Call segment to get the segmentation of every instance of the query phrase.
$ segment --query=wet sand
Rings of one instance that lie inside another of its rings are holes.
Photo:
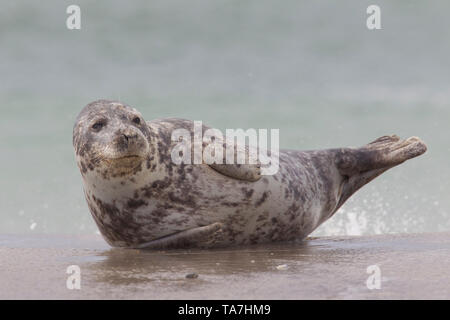
[[[0,235],[0,299],[450,299],[450,233],[423,234],[312,238],[300,244],[279,244],[220,250],[152,251],[110,248],[99,236],[73,237]],[[66,284],[68,275],[65,270],[71,265],[79,265],[81,272],[81,290],[68,290]],[[366,281],[369,276],[366,269],[371,265],[378,265],[381,272],[381,289],[367,289]],[[190,279],[185,276],[191,273],[199,274],[197,278]]]

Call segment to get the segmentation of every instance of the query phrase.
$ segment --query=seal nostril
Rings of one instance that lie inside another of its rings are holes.
[[[123,134],[123,136],[126,142],[130,141],[129,140],[129,137],[125,134]]]

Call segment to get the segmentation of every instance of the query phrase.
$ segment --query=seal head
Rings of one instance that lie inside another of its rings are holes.
[[[149,142],[150,136],[148,128],[142,116],[136,109],[121,103],[105,100],[98,100],[87,105],[81,112],[78,117],[73,130],[73,143],[77,157],[77,161],[82,173],[85,174],[90,170],[99,169],[106,177],[110,176],[114,177],[129,174],[137,170],[149,153]]]

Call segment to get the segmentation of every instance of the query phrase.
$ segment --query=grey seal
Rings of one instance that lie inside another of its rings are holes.
[[[340,148],[312,151],[280,150],[279,155],[279,171],[273,175],[261,176],[260,165],[215,164],[174,164],[171,158],[171,151],[175,143],[171,138],[171,133],[177,128],[193,129],[192,121],[174,118],[153,120],[146,122],[137,110],[121,102],[104,100],[97,100],[84,107],[77,118],[73,131],[73,142],[78,166],[81,172],[86,200],[91,213],[103,237],[111,246],[139,248],[169,248],[226,246],[303,239],[338,210],[351,195],[364,185],[387,170],[425,152],[427,147],[419,138],[413,137],[403,140],[394,135],[381,137],[370,143],[358,148]]]

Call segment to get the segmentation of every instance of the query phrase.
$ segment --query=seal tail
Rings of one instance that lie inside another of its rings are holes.
[[[364,146],[359,148],[345,148],[337,150],[335,161],[336,166],[343,177],[344,181],[342,193],[336,210],[354,193],[360,188],[389,169],[398,165],[408,160],[421,155],[426,152],[427,148],[424,142],[417,137],[412,137],[403,140],[394,134],[390,136],[383,136]]]

